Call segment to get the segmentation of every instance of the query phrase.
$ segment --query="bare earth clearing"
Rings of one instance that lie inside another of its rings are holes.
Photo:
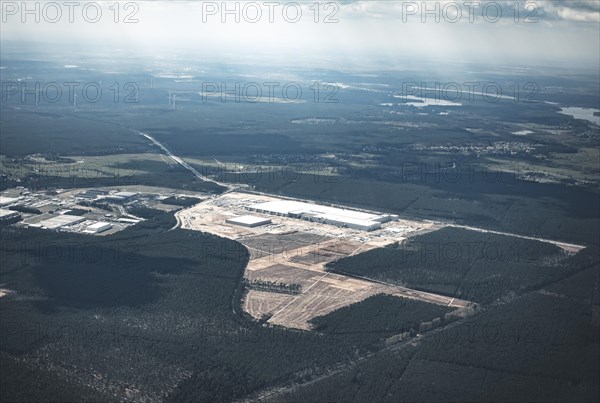
[[[278,198],[260,194],[230,192],[207,200],[190,208],[176,213],[181,228],[201,231],[236,240],[247,247],[251,255],[245,274],[247,282],[257,281],[301,285],[298,293],[287,293],[280,290],[265,290],[248,287],[243,302],[243,310],[257,319],[268,317],[268,323],[306,330],[312,328],[309,322],[313,317],[321,316],[340,308],[363,300],[374,295],[383,293],[422,300],[428,302],[460,308],[467,308],[475,305],[470,302],[393,285],[326,272],[325,264],[340,258],[401,241],[410,236],[427,231],[437,230],[440,226],[428,221],[411,221],[402,219],[383,224],[381,229],[369,232],[285,217],[251,213],[247,208],[257,203],[278,200]],[[250,228],[226,223],[226,219],[249,214],[271,219],[271,224]]]

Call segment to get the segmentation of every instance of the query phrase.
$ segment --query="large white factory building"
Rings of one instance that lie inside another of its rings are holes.
[[[254,205],[249,207],[249,210],[269,214],[294,218],[302,219],[310,221],[341,226],[366,231],[371,231],[381,228],[381,224],[390,221],[398,220],[398,216],[389,214],[378,214],[321,205],[290,200],[279,200],[277,201],[267,202]]]

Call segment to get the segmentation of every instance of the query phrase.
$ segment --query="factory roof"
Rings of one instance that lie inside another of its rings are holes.
[[[249,215],[244,215],[246,216],[235,217],[228,219],[227,218],[227,222],[245,225],[256,225],[269,223],[271,220],[266,218]]]
[[[95,230],[103,228],[107,226],[111,226],[113,225],[107,222],[97,222],[87,227],[86,230]]]
[[[326,221],[339,223],[344,224],[352,225],[356,225],[364,227],[378,227],[382,224],[378,221],[362,219],[350,217],[331,214],[321,214],[316,216]]]
[[[116,193],[112,196],[122,197],[127,198],[136,196],[139,193],[133,192],[121,191]]]
[[[266,202],[251,206],[252,209],[267,211],[274,213],[287,215],[291,213],[298,214],[309,214],[321,216],[327,216],[341,218],[347,221],[363,220],[372,221],[378,221],[382,216],[376,214],[321,205],[290,200],[277,200],[279,201]]]
[[[12,215],[18,214],[18,212],[12,210],[4,209],[0,209],[0,218]]]
[[[54,229],[73,224],[85,221],[84,217],[65,214],[63,215],[59,215],[45,220],[38,223],[40,227],[43,227],[50,229]]]
[[[0,206],[2,206],[10,204],[15,202],[19,200],[19,198],[14,198],[2,196],[0,196]]]

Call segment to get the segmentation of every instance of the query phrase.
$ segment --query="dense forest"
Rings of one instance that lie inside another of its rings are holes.
[[[281,394],[273,396],[272,401],[321,401],[344,402],[381,401],[390,402],[411,401],[598,401],[600,390],[597,380],[600,374],[598,326],[592,319],[592,307],[589,300],[567,298],[533,292],[507,304],[502,304],[438,332],[425,335],[418,344],[404,344],[399,348],[383,351],[351,368],[302,387],[289,388]],[[593,273],[588,273],[587,295],[591,294],[600,272],[596,266]]]
[[[362,276],[481,303],[490,303],[502,298],[527,291],[537,286],[556,281],[593,264],[597,259],[598,251],[597,247],[589,247],[576,254],[569,253],[556,246],[538,241],[478,232],[456,228],[443,228],[443,229],[411,238],[405,243],[372,250],[353,256],[341,259],[328,265],[330,271]]]
[[[401,329],[402,324],[438,316],[446,312],[446,308],[382,296],[315,321],[321,331],[311,332],[264,326],[243,314],[239,306],[248,251],[241,244],[207,234],[172,228],[175,222],[173,215],[150,211],[145,221],[118,233],[104,237],[12,227],[2,227],[2,287],[12,291],[0,300],[0,314],[3,332],[1,372],[3,400],[113,400],[122,395],[137,399],[162,399],[178,401],[229,401],[281,382],[302,382],[316,376],[337,363],[356,359],[364,347],[378,345],[387,336]],[[395,320],[386,330],[361,336],[340,319],[347,314],[360,326],[371,324],[377,329],[384,329],[386,320]],[[378,317],[373,317],[376,304],[390,302],[382,306]],[[36,393],[18,392],[31,389],[31,385],[37,385]]]
[[[445,321],[445,314],[452,312],[454,309],[421,301],[381,294],[369,298],[363,301],[341,308],[326,315],[315,318],[311,321],[315,331],[327,334],[342,335],[347,339],[352,339],[354,344],[370,350],[381,348],[385,345],[382,341],[391,336],[408,333],[412,336],[420,332],[421,325],[436,319],[442,325]]]

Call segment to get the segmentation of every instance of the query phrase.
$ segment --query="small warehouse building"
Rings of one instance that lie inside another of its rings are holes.
[[[0,196],[0,206],[6,206],[8,205],[16,202],[20,200],[18,198],[14,198],[2,196]]]
[[[88,233],[93,234],[97,234],[103,232],[112,228],[112,224],[107,222],[98,222],[96,223],[91,225],[86,228],[85,232]]]
[[[271,224],[271,219],[265,218],[249,215],[244,216],[237,217],[231,218],[226,220],[226,223],[251,228]]]
[[[112,196],[124,198],[127,201],[129,201],[133,199],[137,196],[138,196],[138,193],[136,192],[121,191],[116,193]]]
[[[0,209],[0,224],[5,225],[15,223],[21,220],[21,216],[18,212],[10,210],[4,209]]]
[[[98,198],[109,194],[109,192],[104,190],[90,189],[83,192],[81,192],[75,195],[75,197],[90,200],[94,200]]]

